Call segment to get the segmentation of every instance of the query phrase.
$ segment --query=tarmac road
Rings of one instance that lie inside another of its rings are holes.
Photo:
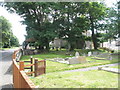
[[[0,51],[0,90],[3,88],[14,88],[12,87],[13,83],[12,70],[12,54],[14,51],[14,49],[9,49],[11,50],[6,50]]]

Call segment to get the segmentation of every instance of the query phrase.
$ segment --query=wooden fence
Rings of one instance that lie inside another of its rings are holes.
[[[23,63],[19,62],[24,65],[21,65],[25,68],[23,69],[30,69],[31,73],[30,74],[29,72],[25,74],[30,75],[32,76],[34,72],[33,73],[33,69],[34,63],[33,65],[34,62],[32,57],[31,55],[29,62],[28,60],[23,62]],[[25,66],[24,63],[29,63],[31,64]]]
[[[30,69],[31,70],[31,72],[26,72],[27,75],[33,75],[34,74],[35,77],[46,73],[46,61],[45,60],[38,61],[38,59],[34,59],[34,61],[33,61],[33,58],[30,58],[30,61],[20,61],[20,68],[21,70]],[[25,62],[29,62],[30,64],[24,64]],[[34,71],[33,71],[33,68],[34,68]],[[33,63],[34,62],[34,63]],[[34,66],[34,67],[33,66]]]
[[[36,87],[32,81],[31,81],[23,70],[24,69],[20,67],[22,66],[18,66],[17,62],[15,61],[19,59],[17,56],[19,52],[20,54],[20,50],[18,50],[14,52],[12,57],[13,59],[13,87],[16,88],[28,88],[32,90],[33,88],[37,88]]]
[[[46,73],[46,61],[44,60],[38,61],[38,59],[35,59],[35,69],[34,67],[35,71],[34,69],[35,73],[35,77]]]

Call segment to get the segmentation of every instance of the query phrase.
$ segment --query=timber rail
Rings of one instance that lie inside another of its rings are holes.
[[[15,51],[14,52],[12,56],[13,64],[13,87],[16,88],[29,88],[31,90],[35,88],[36,88],[36,87],[33,82],[32,82],[24,71],[21,67],[21,65],[20,67],[17,63],[19,60],[22,54],[20,49]]]

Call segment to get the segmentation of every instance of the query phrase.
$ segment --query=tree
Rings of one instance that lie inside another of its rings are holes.
[[[19,42],[17,37],[16,36],[12,34],[10,40],[10,46],[17,47],[19,46]]]
[[[9,43],[9,41],[11,34],[12,30],[11,32],[11,25],[7,19],[6,19],[2,16],[0,16],[0,32],[2,36],[2,42],[0,42],[2,47],[3,45],[4,47],[4,45]]]
[[[67,40],[68,40],[70,48],[69,49],[70,51],[77,47],[77,45],[76,47],[77,42],[81,41],[82,45],[81,43],[81,48],[83,47],[82,44],[83,46],[85,42],[84,41],[84,36],[82,34],[83,31],[89,28],[87,28],[87,23],[89,23],[85,20],[88,19],[81,13],[82,9],[80,6],[81,6],[82,2],[78,3],[75,3],[67,2],[65,3],[56,3],[56,7],[55,5],[54,10],[55,12],[52,14],[53,18],[53,23],[55,27],[57,34],[59,38],[63,38]]]
[[[21,2],[23,3],[7,3],[6,2],[5,7],[7,7],[8,11],[12,12],[16,12],[19,15],[24,18],[23,24],[26,24],[27,26],[26,30],[27,32],[27,37],[25,38],[35,38],[37,43],[39,44],[39,49],[41,49],[42,50],[45,45],[46,47],[47,51],[49,48],[49,42],[54,38],[55,34],[55,32],[50,28],[46,28],[46,26],[51,27],[52,27],[51,24],[48,19],[49,19],[48,17],[50,10],[51,12],[50,7],[52,4],[53,3],[48,3],[32,2],[23,2],[25,3]]]
[[[98,45],[97,33],[99,26],[100,28],[100,23],[99,22],[103,20],[104,20],[104,18],[106,15],[106,11],[107,9],[104,4],[96,2],[87,2],[82,5],[82,6],[87,18],[89,19],[89,25],[90,27],[89,28],[92,32],[92,39],[94,47],[94,49],[97,49]]]
[[[14,36],[11,29],[11,25],[9,21],[5,18],[2,16],[0,16],[0,31],[2,38],[1,43],[0,41],[1,47],[9,48],[7,47],[15,46],[19,46],[19,42],[17,38],[15,37],[17,36]]]
[[[114,5],[116,6],[110,8],[108,11],[108,16],[106,17],[106,21],[107,23],[105,28],[107,33],[105,37],[107,38],[105,39],[114,39],[118,37],[120,37],[120,34],[118,29],[119,27],[118,28],[119,23],[118,25],[119,20],[119,16],[118,5]],[[119,2],[118,1],[118,3],[119,3]]]
[[[102,20],[104,18],[106,9],[104,5],[96,2],[81,2],[77,3],[73,2],[61,2],[53,3],[35,2],[22,2],[16,3],[17,2],[12,3],[5,3],[5,7],[7,7],[7,10],[11,12],[15,12],[19,15],[24,18],[23,24],[25,24],[27,25],[26,32],[27,30],[27,34],[26,38],[35,38],[38,45],[39,45],[39,49],[41,49],[42,50],[45,45],[47,50],[49,49],[49,42],[55,38],[56,37],[67,39],[70,45],[70,50],[74,50],[75,46],[76,46],[76,42],[78,42],[78,41],[82,43],[81,46],[83,48],[85,41],[85,39],[86,37],[82,35],[82,31],[83,32],[87,30],[91,30],[92,32],[92,40],[94,44],[94,48],[97,49],[98,45],[97,46],[98,41],[97,38],[97,34],[94,32],[98,29],[97,25],[99,25],[99,23],[98,21]]]

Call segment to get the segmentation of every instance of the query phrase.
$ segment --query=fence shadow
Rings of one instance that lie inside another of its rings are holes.
[[[2,86],[2,90],[13,90],[13,84],[11,83],[12,84],[7,84]]]
[[[8,74],[12,75],[13,74],[12,65],[13,64],[11,64],[7,71],[4,73],[4,75]]]

